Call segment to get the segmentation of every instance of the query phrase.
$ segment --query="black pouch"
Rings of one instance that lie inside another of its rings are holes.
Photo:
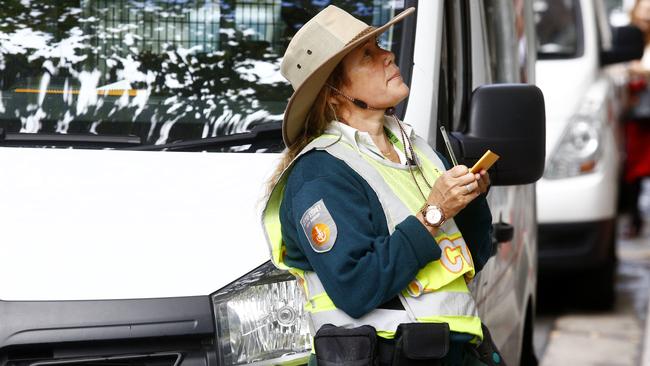
[[[370,326],[364,326],[348,329],[350,328],[337,327],[330,324],[325,324],[317,332],[314,338],[314,344],[318,366],[365,366],[370,365],[374,366],[378,363],[376,357],[377,351],[377,339],[376,330]]]
[[[472,346],[470,350],[473,352],[474,357],[486,365],[491,366],[507,366],[496,346],[487,327],[482,323],[483,341],[477,346]]]
[[[436,365],[441,364],[440,360],[446,356],[449,351],[450,343],[450,331],[448,323],[407,323],[399,325],[396,333],[394,354],[392,366],[415,365]]]

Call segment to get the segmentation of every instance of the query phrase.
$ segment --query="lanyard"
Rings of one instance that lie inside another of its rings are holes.
[[[427,180],[421,168],[414,151],[412,142],[400,122],[394,114],[393,118],[400,129],[402,137],[402,142],[393,134],[391,130],[384,126],[384,130],[390,142],[403,151],[406,158],[407,164],[413,180],[422,196],[426,203],[427,198],[420,186],[413,172],[413,167],[414,165],[421,175],[430,190],[432,186]],[[408,140],[408,150],[410,153],[410,159],[405,145]]]

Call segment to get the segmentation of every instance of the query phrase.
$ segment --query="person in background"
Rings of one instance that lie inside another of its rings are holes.
[[[643,224],[642,216],[638,206],[638,200],[641,189],[641,182],[643,178],[650,176],[650,91],[647,86],[650,78],[650,0],[636,0],[631,13],[631,23],[637,27],[645,34],[646,44],[645,50],[641,60],[632,62],[629,67],[630,75],[630,81],[628,85],[631,97],[631,104],[625,125],[625,149],[626,155],[622,191],[623,209],[630,214],[630,222],[623,235],[629,238],[637,237],[642,232]]]
[[[282,129],[287,148],[271,182],[263,213],[263,223],[273,262],[278,268],[289,270],[303,286],[306,299],[305,310],[309,312],[315,353],[310,360],[310,365],[504,365],[478,315],[476,305],[467,285],[487,261],[492,251],[492,220],[485,196],[491,181],[485,169],[475,174],[463,165],[452,167],[407,125],[394,116],[394,107],[408,96],[409,88],[403,81],[393,53],[380,47],[378,37],[391,26],[413,13],[413,8],[404,10],[381,28],[371,27],[339,8],[330,5],[299,29],[289,44],[280,69],[295,89],[285,111]]]

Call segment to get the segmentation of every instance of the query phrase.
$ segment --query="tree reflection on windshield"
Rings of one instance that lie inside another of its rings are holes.
[[[178,140],[217,136],[247,131],[259,124],[280,121],[292,89],[279,73],[280,59],[288,42],[297,29],[329,2],[300,0],[289,1],[161,0],[15,0],[4,3],[0,10],[0,127],[9,132],[38,133],[84,133],[140,136],[145,144],[161,144]],[[383,23],[396,12],[389,1],[364,0],[334,2],[369,23]],[[387,48],[392,46],[392,34],[386,34]]]

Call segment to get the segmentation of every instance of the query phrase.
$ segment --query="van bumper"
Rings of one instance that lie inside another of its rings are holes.
[[[67,301],[0,301],[0,366],[27,364],[78,366],[84,365],[177,366],[216,366],[215,328],[209,296],[188,297],[145,299]]]
[[[591,269],[606,264],[612,264],[615,260],[614,248],[616,223],[615,218],[595,221],[567,223],[539,223],[538,228],[538,246],[539,268],[540,274],[551,274],[558,271],[570,271]]]

